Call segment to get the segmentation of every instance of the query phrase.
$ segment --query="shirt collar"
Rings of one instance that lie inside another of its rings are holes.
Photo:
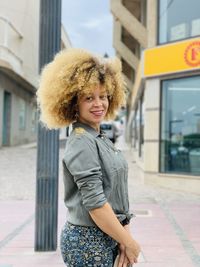
[[[105,133],[101,130],[100,129],[100,133],[95,130],[94,128],[87,124],[80,122],[76,122],[72,124],[73,129],[80,127],[84,129],[95,137],[101,136],[101,135]]]

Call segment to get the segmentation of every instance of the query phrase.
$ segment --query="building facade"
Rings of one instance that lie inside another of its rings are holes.
[[[131,1],[121,0],[113,0],[110,7],[114,17],[114,46],[119,57],[132,67],[133,81],[128,102],[127,139],[131,143],[134,158],[146,183],[158,184],[166,187],[200,194],[200,70],[200,16],[199,12],[200,4],[198,0],[185,1],[179,0],[135,0]],[[128,77],[127,69],[123,68],[124,74]]]
[[[6,0],[1,0],[0,3],[0,146],[9,146],[22,144],[36,140],[37,129],[37,111],[35,95],[39,80],[39,68],[38,70],[39,60],[39,5],[40,1],[30,0],[29,1],[23,0],[18,1]],[[63,27],[62,26],[61,37],[61,49],[66,48],[71,46],[69,39]]]

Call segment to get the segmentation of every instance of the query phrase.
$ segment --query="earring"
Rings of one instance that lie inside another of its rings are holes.
[[[79,116],[78,111],[76,111],[75,116],[76,121],[77,120]]]

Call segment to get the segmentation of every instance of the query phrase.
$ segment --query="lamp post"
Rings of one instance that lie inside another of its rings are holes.
[[[37,172],[36,195],[36,208],[35,231],[35,251],[54,251],[57,247],[57,228],[58,206],[58,169],[59,147],[59,131],[45,129],[39,122],[38,129],[37,158]],[[60,50],[61,36],[61,0],[40,0],[40,27],[39,50],[39,69],[41,70],[44,65],[51,61],[56,53]]]

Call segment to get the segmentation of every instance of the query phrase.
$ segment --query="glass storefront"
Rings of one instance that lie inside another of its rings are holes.
[[[181,0],[159,0],[159,34],[158,38],[159,40],[159,44],[181,40],[193,37],[200,35],[200,0],[189,0],[185,1]]]
[[[161,113],[160,156],[160,172],[181,173],[196,175],[200,175],[200,76],[196,76],[192,77],[169,80],[162,81],[162,94]]]

